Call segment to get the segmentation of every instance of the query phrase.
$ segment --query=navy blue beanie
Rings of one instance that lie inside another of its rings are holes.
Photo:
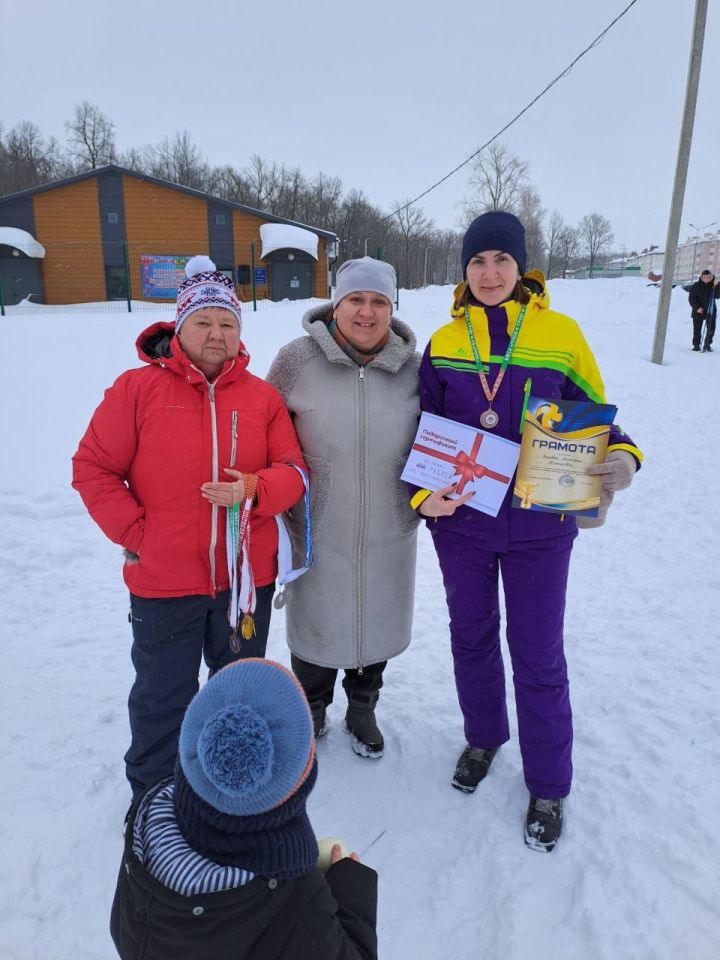
[[[521,276],[525,273],[527,265],[527,255],[525,239],[525,230],[522,223],[514,214],[502,211],[489,211],[476,218],[469,226],[463,238],[461,261],[463,279],[466,279],[466,270],[469,262],[476,254],[489,250],[503,251],[511,256],[517,263]]]

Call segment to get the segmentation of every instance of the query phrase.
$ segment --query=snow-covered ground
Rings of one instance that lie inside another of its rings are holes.
[[[551,857],[529,852],[521,840],[526,797],[516,739],[502,749],[486,782],[470,797],[453,790],[448,783],[464,737],[453,685],[443,590],[429,537],[421,531],[414,640],[408,652],[390,664],[378,712],[387,741],[386,757],[377,764],[355,757],[341,728],[341,696],[331,711],[332,727],[319,747],[320,777],[309,807],[317,834],[340,836],[361,853],[383,831],[365,859],[380,872],[379,937],[383,960],[675,960],[720,958],[719,881],[720,847],[720,649],[717,523],[719,355],[690,353],[691,322],[685,292],[674,291],[665,366],[649,363],[658,290],[631,279],[551,282],[553,305],[579,319],[601,365],[609,399],[619,406],[619,421],[646,453],[646,464],[631,488],[617,496],[604,529],[585,531],[577,541],[570,585],[566,637],[575,719],[575,782],[561,843]],[[0,478],[3,669],[0,724],[3,734],[2,774],[0,960],[112,960],[107,920],[122,846],[121,823],[128,801],[122,758],[127,742],[126,698],[131,681],[130,636],[119,549],[105,540],[70,487],[70,457],[103,390],[123,369],[137,364],[132,342],[151,316],[143,314],[15,311],[0,322],[4,367],[0,385],[2,447]],[[244,333],[255,373],[264,374],[280,345],[299,334],[303,304],[246,314]],[[421,347],[447,314],[451,288],[401,293],[400,316],[414,327]],[[267,655],[288,663],[282,613],[274,613]]]

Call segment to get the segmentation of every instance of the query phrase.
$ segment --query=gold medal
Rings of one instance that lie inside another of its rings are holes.
[[[251,639],[256,633],[254,620],[251,614],[246,613],[243,617],[240,628],[242,637],[245,641]]]
[[[492,429],[496,427],[499,421],[499,415],[491,408],[489,408],[483,412],[480,417],[480,425],[486,429]]]

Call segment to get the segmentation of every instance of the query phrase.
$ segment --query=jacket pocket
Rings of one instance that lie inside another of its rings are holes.
[[[122,545],[125,558],[127,562],[137,562],[139,558],[140,547],[144,537],[145,520],[144,516],[139,518],[130,530],[129,536],[125,537]]]
[[[334,475],[334,466],[332,462],[321,458],[313,457],[303,454],[309,476],[310,509],[313,538],[321,526],[331,497]],[[305,533],[305,502],[303,496],[285,516],[287,521],[288,531],[293,542],[294,552],[301,547],[304,553]]]
[[[420,521],[420,517],[410,505],[410,495],[406,483],[400,479],[408,456],[404,456],[393,463],[390,480],[394,525],[396,532],[403,534],[409,533],[416,529]]]

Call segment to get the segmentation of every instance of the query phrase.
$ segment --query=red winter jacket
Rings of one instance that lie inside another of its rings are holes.
[[[78,490],[88,510],[108,538],[140,556],[138,562],[126,561],[123,576],[130,592],[144,598],[212,594],[229,588],[226,553],[225,509],[211,504],[200,495],[203,482],[233,479],[222,470],[227,467],[258,475],[256,505],[251,514],[250,558],[257,587],[271,583],[277,574],[277,529],[273,516],[294,504],[303,494],[302,478],[289,463],[305,467],[291,419],[276,389],[247,371],[249,356],[242,345],[236,358],[226,363],[212,387],[183,352],[170,323],[156,323],[143,332],[137,340],[138,355],[149,366],[124,372],[106,392],[73,458],[73,487]]]

